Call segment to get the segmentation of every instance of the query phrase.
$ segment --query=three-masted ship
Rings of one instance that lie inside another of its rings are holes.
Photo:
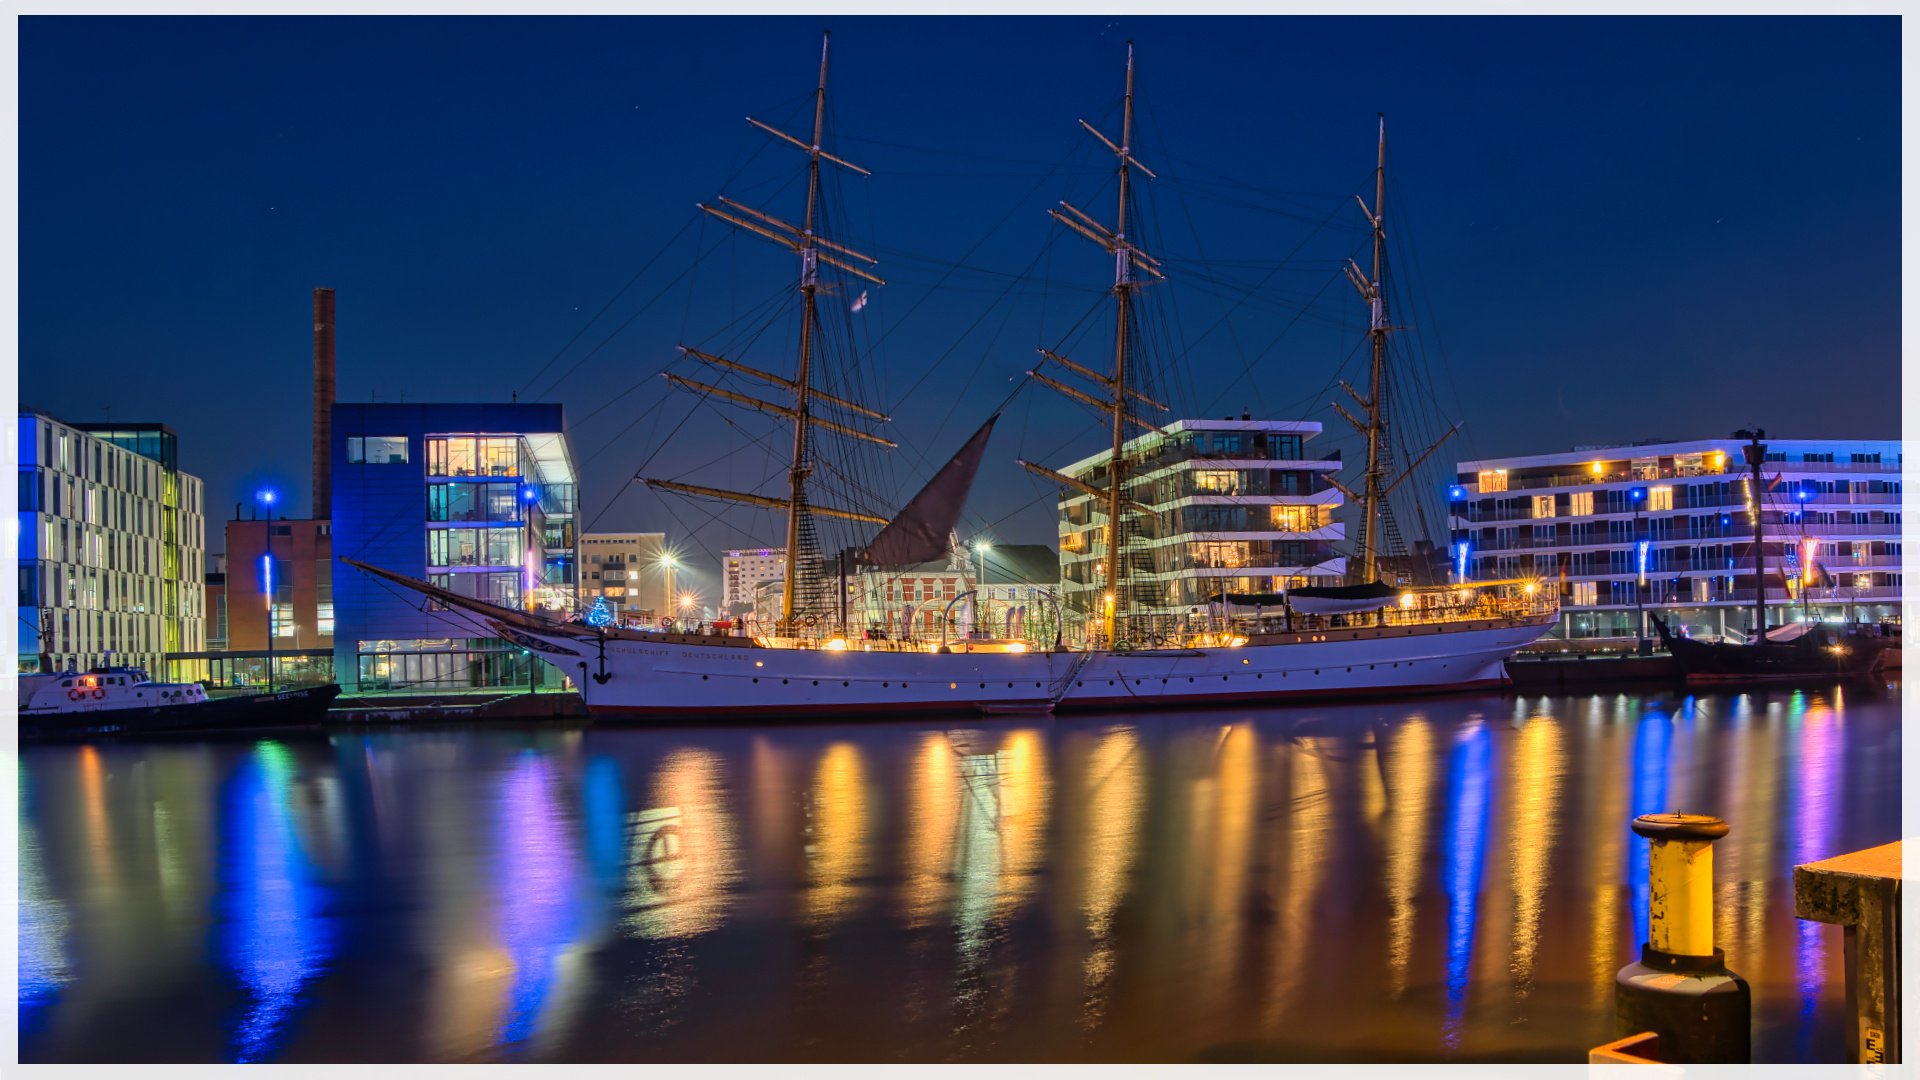
[[[853,562],[883,569],[943,559],[995,423],[989,417],[910,502],[891,516],[821,498],[814,489],[823,439],[887,451],[896,445],[872,428],[889,422],[885,412],[857,398],[848,380],[823,385],[819,294],[855,282],[883,285],[874,258],[822,233],[822,168],[866,172],[823,149],[828,57],[824,43],[810,141],[753,118],[750,123],[807,154],[807,195],[798,225],[728,197],[699,209],[735,228],[788,249],[799,261],[799,341],[791,376],[765,371],[705,349],[683,348],[693,360],[773,388],[784,400],[770,400],[679,375],[668,376],[678,388],[780,418],[792,426],[784,493],[740,492],[660,478],[643,480],[658,491],[761,508],[784,516],[787,551],[780,618],[755,634],[650,631],[550,621],[536,614],[490,605],[353,560],[349,564],[482,617],[495,632],[544,657],[572,677],[595,716],[641,718],[758,717],[1022,711],[1259,701],[1347,694],[1413,693],[1499,684],[1502,660],[1546,631],[1558,619],[1556,590],[1517,580],[1410,589],[1379,581],[1381,511],[1393,486],[1384,443],[1388,326],[1383,275],[1385,127],[1375,205],[1361,204],[1374,229],[1373,273],[1347,268],[1371,314],[1373,367],[1370,397],[1349,389],[1368,418],[1341,411],[1368,437],[1368,460],[1357,491],[1341,487],[1362,509],[1358,562],[1347,586],[1221,598],[1219,618],[1138,644],[1131,626],[1127,555],[1145,536],[1138,522],[1157,511],[1135,499],[1127,482],[1129,434],[1160,431],[1137,407],[1162,409],[1141,377],[1135,304],[1138,289],[1166,280],[1167,270],[1130,237],[1128,215],[1135,170],[1153,176],[1135,157],[1131,43],[1119,139],[1079,123],[1114,156],[1120,199],[1112,228],[1067,203],[1051,214],[1113,257],[1114,349],[1104,371],[1043,349],[1045,360],[1079,377],[1092,391],[1033,371],[1033,381],[1101,410],[1110,420],[1111,456],[1103,486],[1023,460],[1024,467],[1068,488],[1093,494],[1105,513],[1107,600],[1080,641],[1064,641],[1057,619],[1036,640],[997,640],[984,647],[853,634],[844,609],[845,588],[831,589],[812,531],[816,516],[878,529]]]

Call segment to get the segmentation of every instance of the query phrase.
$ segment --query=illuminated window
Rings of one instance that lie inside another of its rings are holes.
[[[478,467],[481,475],[500,476],[519,476],[518,443],[517,438],[484,438],[478,440]]]
[[[1239,472],[1232,470],[1197,470],[1192,473],[1193,479],[1193,489],[1196,493],[1217,494],[1237,494],[1239,485]]]
[[[1275,530],[1286,532],[1303,532],[1317,529],[1321,525],[1318,506],[1275,505],[1272,509],[1272,522]]]
[[[1248,545],[1244,542],[1191,542],[1189,546],[1192,565],[1196,567],[1214,567],[1237,568],[1247,564]]]
[[[1671,510],[1673,506],[1673,490],[1671,486],[1660,486],[1649,489],[1649,503],[1648,510],[1652,511]]]
[[[1572,493],[1570,501],[1570,512],[1572,516],[1588,516],[1594,514],[1594,493],[1590,491]]]
[[[1597,602],[1597,582],[1577,582],[1573,584],[1573,606],[1595,606]]]
[[[334,606],[330,601],[317,605],[317,633],[322,636],[332,636],[334,632]]]
[[[1632,478],[1637,480],[1659,479],[1659,459],[1655,457],[1634,459],[1631,463]]]
[[[1550,518],[1555,516],[1555,500],[1553,495],[1537,495],[1532,498],[1533,518]]]
[[[1483,470],[1478,474],[1479,482],[1479,490],[1482,494],[1507,491],[1507,471],[1503,469]]]

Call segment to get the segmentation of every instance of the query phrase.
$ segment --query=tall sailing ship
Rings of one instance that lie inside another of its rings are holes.
[[[1388,323],[1384,274],[1385,122],[1372,208],[1360,201],[1374,232],[1371,274],[1350,261],[1346,271],[1368,307],[1372,364],[1369,395],[1347,388],[1366,418],[1335,406],[1367,439],[1368,455],[1357,490],[1337,485],[1361,510],[1358,549],[1346,586],[1218,597],[1217,617],[1175,629],[1135,627],[1128,572],[1157,512],[1126,481],[1148,442],[1165,431],[1139,414],[1138,405],[1163,410],[1142,375],[1136,296],[1167,273],[1128,233],[1134,171],[1153,176],[1135,157],[1132,48],[1117,142],[1083,119],[1080,125],[1114,156],[1120,199],[1112,228],[1067,203],[1053,218],[1113,256],[1114,350],[1105,371],[1043,349],[1044,359],[1094,387],[1089,391],[1034,370],[1031,379],[1105,413],[1112,448],[1103,474],[1086,480],[1022,460],[1022,466],[1068,489],[1092,495],[1105,514],[1104,601],[1081,641],[1063,641],[1058,618],[1042,637],[965,644],[853,635],[847,624],[843,588],[831,590],[814,530],[817,517],[877,529],[855,555],[856,564],[900,568],[944,558],[997,418],[988,418],[916,496],[892,516],[819,496],[818,472],[849,473],[848,448],[878,452],[897,445],[872,429],[890,418],[860,397],[849,361],[837,373],[822,362],[826,332],[818,296],[853,284],[884,285],[874,258],[826,234],[822,168],[867,172],[824,149],[828,54],[824,41],[810,141],[751,117],[748,123],[807,154],[806,199],[798,224],[727,197],[699,209],[743,232],[787,248],[798,260],[799,335],[792,375],[769,372],[706,349],[682,347],[686,355],[710,368],[772,387],[784,400],[770,400],[679,375],[667,376],[680,389],[777,417],[792,426],[784,493],[758,495],[656,477],[642,480],[656,490],[768,510],[784,516],[787,551],[781,613],[771,632],[752,635],[657,632],[550,620],[465,597],[355,560],[342,561],[484,620],[491,631],[541,655],[573,678],[594,716],[640,718],[758,717],[1022,711],[1260,701],[1313,696],[1423,692],[1499,684],[1504,658],[1541,635],[1558,619],[1556,590],[1521,581],[1399,588],[1380,581],[1381,527],[1389,495],[1440,443],[1393,477],[1386,435]],[[870,498],[871,487],[842,483],[840,497]]]

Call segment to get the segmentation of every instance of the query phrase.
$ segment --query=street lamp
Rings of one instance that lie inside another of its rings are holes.
[[[263,488],[256,493],[256,500],[267,510],[266,552],[263,567],[263,576],[267,615],[267,635],[266,662],[269,695],[275,692],[274,655],[274,640],[277,633],[277,611],[275,603],[275,583],[273,579],[272,541],[274,528],[272,509],[277,500],[277,494],[272,488]]]
[[[992,547],[991,542],[986,540],[977,540],[972,545],[975,551],[979,555],[980,569],[976,582],[973,618],[973,630],[977,635],[980,631],[981,615],[985,596],[985,573],[987,553]]]
[[[667,601],[666,605],[669,613],[666,617],[670,618],[674,607],[674,599],[676,592],[675,572],[677,568],[677,561],[673,555],[664,553],[657,562],[662,567],[665,575],[665,587],[662,595]]]
[[[1634,531],[1638,579],[1635,590],[1637,614],[1637,654],[1643,656],[1651,655],[1650,641],[1646,637],[1644,594],[1647,581],[1646,574],[1651,544],[1650,538],[1640,538],[1641,515],[1647,496],[1647,488],[1634,488],[1629,491],[1629,499],[1633,506],[1635,527]]]

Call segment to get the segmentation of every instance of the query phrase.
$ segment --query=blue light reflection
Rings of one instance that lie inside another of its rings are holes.
[[[306,983],[322,970],[332,951],[332,930],[322,914],[324,894],[300,845],[290,795],[296,765],[292,755],[281,743],[264,740],[232,779],[223,819],[222,864],[225,889],[222,950],[229,967],[253,999],[232,1037],[236,1062],[260,1061],[270,1055],[282,1043],[285,1023]]]

